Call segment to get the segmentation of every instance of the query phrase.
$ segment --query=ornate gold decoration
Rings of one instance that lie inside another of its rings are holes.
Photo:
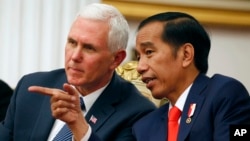
[[[110,4],[114,6],[119,9],[126,18],[130,20],[141,20],[154,14],[163,12],[168,11],[177,11],[189,13],[199,20],[202,24],[211,25],[233,26],[244,27],[250,27],[250,16],[249,1],[228,1],[222,2],[216,1],[216,5],[209,1],[210,0],[204,1],[188,1],[185,3],[194,3],[192,4],[186,4],[180,1],[170,1],[162,0],[161,2],[158,0],[102,0],[103,3]],[[241,8],[234,8],[241,3]],[[205,4],[209,2],[213,4],[213,6],[209,6],[208,4]],[[229,6],[230,2],[232,6],[230,8]],[[219,4],[221,6],[215,6]]]
[[[118,74],[128,81],[137,80],[141,81],[140,75],[137,71],[136,69],[138,62],[136,61],[130,61],[120,66],[118,66],[116,70]]]

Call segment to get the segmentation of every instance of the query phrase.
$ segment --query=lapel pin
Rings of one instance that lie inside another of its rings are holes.
[[[191,118],[188,117],[186,120],[186,122],[188,125],[191,121]]]
[[[191,123],[192,119],[191,118],[193,115],[196,107],[196,103],[191,103],[188,111],[188,119],[187,117],[186,122],[187,124]]]
[[[97,122],[97,118],[93,115],[91,115],[90,119],[88,120],[94,124]]]

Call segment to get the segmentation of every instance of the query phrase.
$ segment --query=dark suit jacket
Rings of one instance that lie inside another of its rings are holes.
[[[51,97],[35,93],[28,92],[28,86],[35,85],[62,89],[63,84],[67,81],[64,69],[47,72],[41,72],[24,76],[20,81],[17,86],[13,96],[4,122],[0,126],[0,141],[6,141],[10,140],[19,141],[46,141],[49,135],[55,119],[51,116],[50,102],[50,98]],[[117,75],[115,73],[110,83],[93,105],[86,116],[86,119],[92,128],[93,135],[90,137],[98,137],[103,140],[109,141],[113,140],[120,141],[134,140],[132,133],[132,126],[134,122],[147,113],[155,109],[155,106],[138,92],[134,85],[126,81]],[[92,115],[97,119],[96,123],[91,122],[90,119]]]
[[[196,78],[193,84],[187,97],[181,117],[178,136],[178,141],[229,141],[229,137],[230,131],[229,126],[236,124],[245,124],[250,122],[250,98],[248,93],[244,86],[241,83],[234,79],[216,74],[211,79],[201,74]],[[169,104],[167,104],[156,110],[144,117],[135,124],[133,128],[133,132],[136,137],[137,141],[166,141],[167,135],[167,119]],[[191,103],[196,103],[196,107],[190,123],[187,123],[186,121],[188,117],[188,111]]]
[[[9,104],[13,91],[13,90],[8,84],[1,80],[0,81],[0,120],[1,122],[4,118]]]

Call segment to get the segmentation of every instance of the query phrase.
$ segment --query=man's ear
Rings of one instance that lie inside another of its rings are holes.
[[[188,66],[192,63],[194,62],[194,55],[195,51],[194,53],[194,48],[192,44],[188,43],[186,43],[182,46],[183,50],[183,64],[182,62],[183,67],[187,67]]]
[[[124,50],[119,50],[115,53],[113,63],[111,66],[112,69],[114,69],[120,65],[125,58],[126,56],[126,51]]]

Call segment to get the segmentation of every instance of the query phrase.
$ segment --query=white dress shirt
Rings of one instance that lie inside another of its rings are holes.
[[[182,113],[184,106],[184,105],[186,101],[188,94],[192,85],[192,83],[190,86],[185,89],[185,90],[180,96],[177,100],[174,106],[178,107],[178,108]],[[169,107],[169,109],[173,107],[173,106],[170,102]],[[181,116],[178,121],[180,122]]]

